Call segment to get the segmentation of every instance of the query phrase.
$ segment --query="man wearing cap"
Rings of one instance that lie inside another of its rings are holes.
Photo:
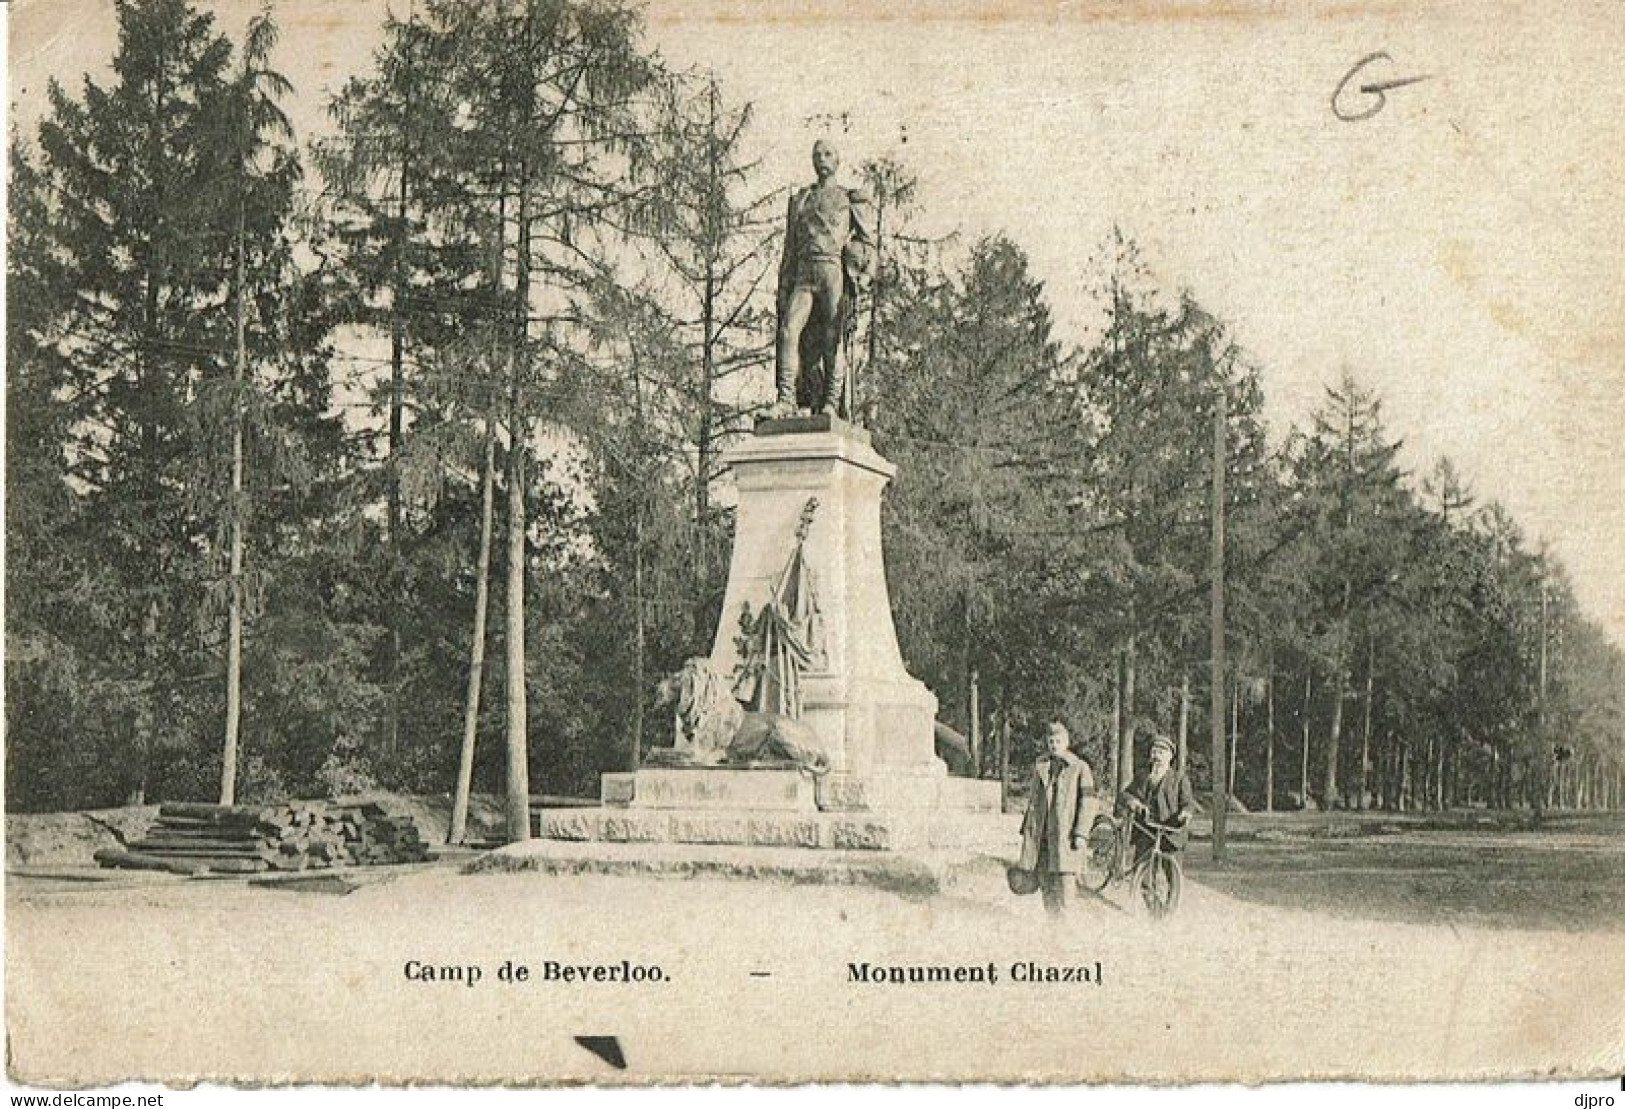
[[[1147,821],[1174,829],[1165,836],[1165,841],[1177,851],[1188,842],[1188,824],[1194,809],[1194,794],[1182,768],[1176,772],[1172,767],[1175,748],[1171,739],[1159,735],[1152,741],[1149,766],[1124,790],[1119,802],[1119,809],[1141,814]],[[1134,832],[1135,857],[1137,863],[1153,846],[1154,838],[1137,827]]]
[[[1068,889],[1082,868],[1086,851],[1086,838],[1099,806],[1094,798],[1093,775],[1088,763],[1071,752],[1068,730],[1059,721],[1049,724],[1046,735],[1047,753],[1037,760],[1029,791],[1029,801],[1022,826],[1023,846],[1019,869],[1037,873],[1046,911],[1058,916],[1066,906]]]

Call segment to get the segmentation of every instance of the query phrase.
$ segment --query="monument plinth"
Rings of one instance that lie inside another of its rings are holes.
[[[812,660],[800,679],[801,717],[820,737],[835,776],[944,776],[947,771],[934,752],[935,696],[906,670],[898,646],[884,571],[880,523],[880,496],[897,470],[871,447],[867,433],[830,416],[769,421],[723,457],[734,477],[738,498],[735,539],[720,623],[710,658],[716,673],[734,676],[742,665],[741,617],[769,604],[797,544],[798,521],[815,501],[800,547],[817,609],[810,628]]]
[[[661,751],[660,764],[603,776],[601,807],[539,813],[539,833],[548,840],[644,844],[689,844],[884,852],[974,848],[1010,838],[999,813],[997,783],[950,777],[935,750],[936,697],[907,671],[898,645],[884,569],[880,513],[881,497],[896,468],[873,449],[867,432],[829,414],[769,420],[724,456],[737,490],[736,530],[722,612],[710,654],[702,663],[731,703],[752,703],[759,720],[792,709],[826,763],[816,769],[778,764],[684,765],[679,750]],[[783,621],[781,649],[795,660],[776,672],[763,660],[763,612]]]

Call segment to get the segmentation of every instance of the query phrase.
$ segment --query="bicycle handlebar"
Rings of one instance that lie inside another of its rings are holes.
[[[1183,825],[1165,824],[1156,822],[1151,820],[1138,811],[1129,810],[1130,820],[1146,831],[1159,835],[1175,833],[1182,829]]]

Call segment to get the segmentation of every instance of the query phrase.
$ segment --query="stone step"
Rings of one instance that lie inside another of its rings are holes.
[[[1008,853],[969,850],[904,853],[884,851],[811,851],[800,849],[718,845],[609,843],[538,839],[492,851],[464,865],[463,873],[607,874],[683,878],[717,878],[833,885],[865,885],[909,896],[927,896],[971,886],[1002,892]]]
[[[689,844],[812,850],[887,851],[979,846],[1006,847],[1019,841],[1019,819],[995,813],[903,812],[804,813],[628,808],[539,810],[533,831],[541,840],[635,844]]]

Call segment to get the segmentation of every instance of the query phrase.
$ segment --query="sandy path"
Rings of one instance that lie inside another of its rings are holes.
[[[1531,932],[1351,920],[1247,904],[1192,883],[1177,919],[1156,927],[1100,905],[1053,926],[1034,897],[1017,901],[987,882],[964,895],[918,903],[868,889],[621,877],[463,876],[436,869],[335,896],[206,883],[10,898],[8,1020],[14,1073],[22,1080],[152,1078],[513,1080],[617,1077],[572,1041],[575,1035],[619,1035],[633,1081],[688,1075],[947,1078],[1450,1077],[1625,1072],[1625,932]],[[510,957],[540,975],[544,961],[658,964],[672,980],[654,984],[499,983],[495,969]],[[850,982],[848,964],[985,964],[999,968],[999,984],[877,985]],[[1006,978],[1010,963],[1103,966],[1102,985],[1019,985]],[[407,961],[483,966],[479,985],[406,980]]]

